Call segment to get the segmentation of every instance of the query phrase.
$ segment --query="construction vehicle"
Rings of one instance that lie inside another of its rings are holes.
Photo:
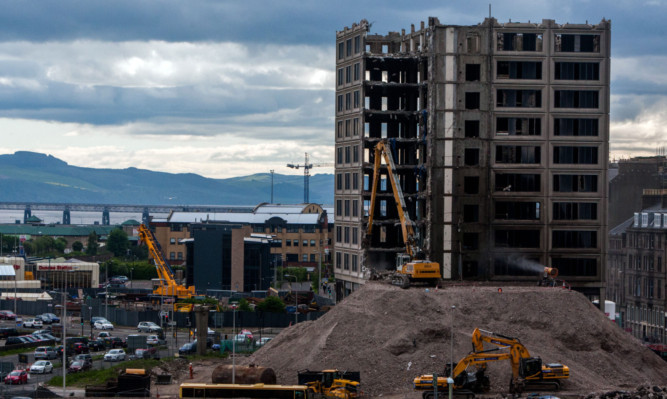
[[[509,360],[511,356],[510,352],[498,353],[489,353],[499,351],[499,348],[488,351],[470,353],[461,359],[455,366],[452,371],[450,363],[446,365],[443,376],[437,376],[437,391],[442,392],[448,391],[449,387],[446,376],[450,376],[454,382],[453,390],[454,396],[461,396],[474,397],[476,393],[488,392],[491,383],[485,373],[487,363],[496,361]],[[425,399],[430,399],[433,397],[434,383],[434,374],[427,374],[416,377],[413,381],[414,389],[424,391],[421,396]],[[476,370],[472,371],[467,370],[469,366],[477,366]]]
[[[569,378],[569,367],[559,363],[551,363],[543,364],[541,358],[537,357],[532,357],[526,347],[522,344],[518,338],[508,336],[476,328],[473,332],[472,339],[473,350],[476,354],[484,352],[484,342],[494,345],[500,349],[509,349],[512,368],[512,376],[510,384],[510,393],[519,393],[527,387],[540,388],[538,387],[551,388],[555,390],[560,388],[562,381]],[[486,364],[480,367],[485,368]]]
[[[161,296],[175,296],[181,299],[191,298],[195,293],[195,286],[186,287],[176,282],[172,268],[166,260],[161,251],[159,244],[155,238],[153,233],[146,225],[142,224],[139,227],[139,240],[147,245],[149,253],[153,260],[156,267],[159,283],[154,289],[153,294]]]
[[[420,259],[422,252],[418,245],[412,221],[409,215],[401,187],[398,178],[391,150],[386,140],[382,140],[375,145],[374,156],[374,173],[365,243],[369,244],[371,240],[375,209],[380,177],[381,162],[384,158],[387,169],[387,173],[390,180],[402,230],[402,237],[407,251],[396,255],[396,269],[391,275],[391,283],[407,289],[411,284],[419,282],[437,284],[441,278],[441,272],[440,265],[436,262]]]
[[[360,372],[341,372],[332,368],[330,370],[316,371],[305,370],[298,373],[298,384],[307,386],[309,392],[322,395],[326,397],[339,398],[345,399],[361,397],[360,386]]]

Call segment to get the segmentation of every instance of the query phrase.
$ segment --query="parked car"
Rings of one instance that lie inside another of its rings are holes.
[[[24,384],[28,382],[28,373],[24,370],[14,370],[5,377],[5,381],[4,379],[5,384]]]
[[[107,347],[106,346],[104,341],[100,339],[95,339],[97,340],[93,340],[89,341],[88,345],[89,349],[93,351],[98,351],[103,350]]]
[[[23,341],[23,343],[31,343],[38,342],[38,340],[37,338],[32,336],[33,335],[25,335],[17,337]]]
[[[91,319],[90,324],[92,328],[96,322],[101,320],[104,321],[109,321],[104,317],[94,316],[96,317],[91,317]]]
[[[104,361],[121,361],[125,360],[125,355],[126,357],[125,351],[122,349],[111,349],[111,350],[107,352],[104,356]]]
[[[16,313],[15,315],[12,311],[6,310],[1,310],[0,313],[0,319],[7,320],[15,320],[16,318]]]
[[[73,361],[67,369],[68,373],[74,373],[83,371],[87,370],[91,368],[91,365],[90,365],[83,361]]]
[[[59,358],[62,358],[64,349],[64,346],[62,345],[60,345],[55,348],[57,354]]]
[[[41,315],[43,319],[44,318],[48,318],[49,319],[51,323],[60,323],[60,318],[56,315],[52,313],[45,313]]]
[[[106,320],[99,320],[95,322],[93,326],[95,329],[106,330],[113,330],[114,328],[113,324]]]
[[[60,340],[61,339],[54,336],[49,333],[33,333],[31,335],[39,339],[44,341],[48,341],[59,342]]]
[[[243,334],[240,333],[235,336],[234,337],[234,341],[238,344],[248,344],[253,342],[252,337],[244,334]]]
[[[111,277],[111,280],[114,281],[114,280],[117,281],[124,283],[128,282],[129,280],[130,279],[126,276],[122,275],[117,275],[119,276],[115,276]]]
[[[42,314],[43,315],[39,315],[35,316],[35,319],[40,320],[41,320],[43,324],[52,324],[53,322],[51,318],[49,316]]]
[[[118,337],[111,337],[110,340],[110,346],[113,348],[123,348],[127,347],[127,343],[122,338]]]
[[[159,345],[160,343],[160,341],[157,335],[149,335],[146,340],[146,343],[149,345]]]
[[[98,333],[98,339],[112,338],[112,333],[104,331]]]
[[[1,338],[5,339],[9,337],[18,336],[19,334],[16,328],[12,327],[0,327],[0,338]]]
[[[51,373],[53,370],[53,364],[49,361],[45,360],[41,360],[34,363],[30,366],[30,373],[33,374],[42,374]]]
[[[33,318],[24,321],[23,326],[27,328],[41,328],[43,327],[43,323],[41,319]]]
[[[191,354],[196,352],[196,345],[197,345],[196,341],[195,341],[184,344],[180,349],[179,347],[179,355],[186,355]]]
[[[89,353],[89,350],[88,345],[82,342],[78,342],[73,344],[73,349],[76,354]]]
[[[144,321],[146,322],[140,322],[137,327],[138,331],[141,332],[145,332],[149,333],[153,332],[157,332],[161,330],[161,329],[162,328],[153,322],[148,322]]]
[[[87,353],[83,354],[79,354],[74,357],[74,360],[77,361],[81,361],[88,364],[90,366],[92,366],[93,360],[91,355]]]
[[[41,347],[37,347],[34,352],[34,356],[36,360],[39,359],[47,359],[45,360],[53,359],[57,358],[57,354],[56,351],[53,347],[47,346],[43,346]]]
[[[135,350],[135,357],[139,359],[159,358],[158,357],[158,353],[157,349],[153,347],[148,347],[150,348],[140,348]]]
[[[273,339],[269,337],[263,337],[255,342],[256,346],[260,347],[265,345],[267,343]]]
[[[32,333],[31,334],[31,335],[42,334],[51,334],[52,331],[48,329],[40,329],[42,330],[37,330]]]

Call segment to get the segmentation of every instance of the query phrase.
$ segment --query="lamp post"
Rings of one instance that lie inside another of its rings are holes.
[[[237,336],[233,335],[232,340],[232,358],[233,362],[232,379],[232,384],[235,384],[235,347],[236,337]],[[236,306],[234,303],[233,308],[233,330],[235,333],[235,328],[236,310]]]
[[[66,397],[66,385],[67,353],[66,331],[67,323],[67,315],[66,311],[67,299],[67,271],[63,269],[63,303],[62,326],[62,333],[63,355],[62,363],[63,383],[62,390],[63,388],[63,397]]]
[[[295,326],[298,322],[298,298],[297,294],[295,290],[292,290],[294,294],[295,298]],[[294,283],[298,282],[297,281],[297,277],[293,275],[285,274],[284,277],[290,278],[294,278]]]
[[[130,287],[132,290],[133,286],[133,267],[131,267],[130,270]]]
[[[450,319],[450,373],[449,377],[453,379],[453,371],[454,367],[453,360],[453,326],[454,328],[453,321],[453,317],[454,311],[457,307],[453,305],[451,306]]]

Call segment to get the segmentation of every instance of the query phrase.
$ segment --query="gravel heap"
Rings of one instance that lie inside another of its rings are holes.
[[[634,389],[641,385],[667,385],[667,363],[609,320],[582,295],[576,292],[552,287],[503,287],[502,292],[491,286],[454,286],[438,290],[419,288],[406,290],[376,282],[369,282],[316,321],[300,323],[287,329],[244,362],[274,368],[280,384],[297,383],[297,371],[332,368],[360,371],[364,392],[373,396],[419,397],[412,389],[412,378],[423,373],[443,373],[445,363],[450,360],[450,336],[453,332],[453,353],[456,362],[472,350],[471,335],[475,327],[519,338],[533,356],[539,356],[547,363],[560,362],[570,367],[570,378],[564,385],[562,394],[584,396],[592,392]],[[508,361],[489,364],[488,371],[491,381],[491,394],[507,394],[511,370]]]
[[[651,386],[641,386],[632,391],[613,391],[598,393],[593,393],[586,396],[585,399],[663,399],[667,398],[667,387]]]

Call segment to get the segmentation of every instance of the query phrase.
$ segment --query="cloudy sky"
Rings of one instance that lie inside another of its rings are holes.
[[[228,0],[171,0],[149,1],[123,0],[45,0],[37,2],[2,0],[0,23],[0,154],[24,150],[51,154],[73,165],[100,168],[136,167],[175,173],[196,173],[209,177],[222,178],[261,172],[302,173],[286,168],[286,162],[302,163],[306,151],[314,162],[333,162],[334,32],[364,18],[372,22],[372,33],[386,34],[437,16],[442,23],[464,25],[480,23],[488,13],[489,0],[406,1]],[[603,18],[612,19],[612,113],[611,140],[612,158],[652,154],[667,141],[667,46],[664,18],[667,13],[667,0],[518,0],[493,3],[493,15],[502,22],[554,19],[559,23],[597,23]],[[312,173],[332,171],[323,167]]]

